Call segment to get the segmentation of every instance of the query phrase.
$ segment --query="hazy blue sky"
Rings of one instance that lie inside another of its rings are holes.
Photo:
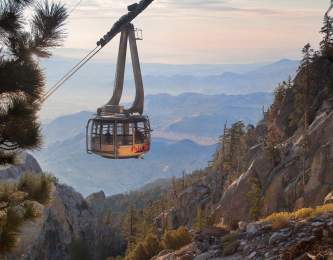
[[[298,58],[302,47],[305,43],[309,42],[316,46],[320,38],[319,31],[324,13],[328,8],[329,0],[156,0],[140,17],[135,20],[135,25],[143,29],[144,35],[144,41],[139,43],[140,55],[143,62],[176,63],[245,63],[267,61],[283,58]],[[81,55],[84,49],[90,49],[94,47],[98,38],[108,31],[117,18],[126,12],[127,5],[135,1],[131,0],[82,0],[81,4],[72,14],[67,25],[68,37],[65,44],[65,49],[57,50],[58,54],[73,56]],[[106,47],[99,57],[114,60],[114,52],[117,48],[118,41],[116,40]],[[63,0],[70,9],[78,0]]]

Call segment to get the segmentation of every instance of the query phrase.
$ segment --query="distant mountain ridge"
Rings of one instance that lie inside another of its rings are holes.
[[[190,92],[215,95],[223,93],[226,94],[246,94],[258,92],[271,92],[279,82],[287,79],[289,75],[294,75],[298,67],[298,62],[293,60],[284,59],[270,64],[246,64],[188,65],[148,64],[143,64],[142,69],[146,95],[153,95],[163,93],[178,95],[185,92]],[[112,93],[115,70],[115,65],[104,61],[93,61],[79,71],[77,75],[67,82],[65,86],[57,92],[47,104],[47,106],[42,113],[42,117],[54,119],[56,115],[62,115],[65,110],[68,114],[85,110],[92,110],[97,105],[107,102]],[[74,63],[75,65],[75,60],[65,59],[54,59],[44,63],[45,70],[48,80],[48,85],[51,86],[69,70]],[[131,74],[131,68],[127,68],[126,73],[124,93],[124,97],[126,101],[131,100],[134,94],[133,78]]]

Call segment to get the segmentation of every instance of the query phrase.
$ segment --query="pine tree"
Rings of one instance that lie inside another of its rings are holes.
[[[196,219],[194,224],[194,228],[197,230],[201,230],[207,227],[208,223],[206,214],[205,210],[200,207],[198,207],[197,212]]]
[[[177,180],[175,176],[173,176],[172,179],[172,186],[171,195],[173,200],[176,201],[178,197],[178,189]]]
[[[311,85],[313,74],[311,67],[312,67],[313,59],[314,52],[310,45],[311,44],[306,44],[302,50],[303,57],[299,66],[298,73],[300,76],[299,85],[294,88],[295,95],[294,106],[294,110],[291,116],[291,127],[294,126],[298,127],[300,122],[303,124],[304,130],[308,128],[310,121],[310,101],[314,96],[313,89],[311,89]]]
[[[323,27],[322,27],[320,32],[323,34],[323,38],[321,42],[320,43],[320,49],[323,56],[330,56],[331,52],[333,48],[333,20],[331,16],[325,15],[323,23]]]
[[[0,164],[13,163],[16,153],[22,149],[35,149],[39,147],[41,142],[40,131],[40,127],[37,118],[37,114],[41,105],[39,101],[43,92],[44,84],[44,79],[42,71],[39,66],[38,61],[35,57],[47,58],[51,55],[50,49],[60,45],[65,35],[62,29],[67,16],[67,12],[63,5],[46,1],[43,3],[31,0],[5,0],[0,2],[0,104]],[[30,16],[30,20],[26,21],[24,14],[27,9],[33,13]],[[25,25],[29,23],[29,30]]]
[[[124,219],[123,228],[124,237],[125,237],[128,243],[128,249],[129,251],[133,249],[133,247],[135,244],[138,234],[138,222],[137,213],[134,207],[132,206],[130,206],[126,215]]]
[[[250,178],[250,184],[251,184],[249,192],[247,194],[247,198],[250,205],[250,208],[249,213],[252,220],[257,220],[260,214],[260,207],[261,193],[262,189],[261,184],[257,176],[254,176]]]
[[[237,177],[237,175],[239,175],[243,167],[242,157],[244,154],[245,150],[245,138],[244,140],[245,134],[245,126],[243,122],[242,121],[238,121],[232,125],[231,132],[231,140],[230,145],[231,149],[230,154],[232,164],[232,168]]]

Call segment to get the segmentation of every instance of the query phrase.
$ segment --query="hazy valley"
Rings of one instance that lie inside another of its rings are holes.
[[[218,138],[222,133],[225,123],[229,126],[236,121],[241,120],[247,123],[255,124],[262,117],[262,106],[268,107],[272,99],[271,93],[259,93],[233,96],[223,95],[208,95],[188,93],[177,96],[172,96],[167,94],[153,95],[148,96],[146,100],[146,111],[150,115],[153,131],[153,138],[152,153],[148,154],[144,160],[112,161],[86,154],[85,127],[87,120],[93,116],[94,112],[82,112],[57,118],[43,127],[43,133],[45,137],[44,148],[35,154],[44,169],[53,173],[59,178],[61,182],[67,183],[86,195],[98,190],[103,190],[108,194],[114,194],[124,192],[138,188],[157,179],[181,175],[183,171],[189,173],[194,170],[206,167],[215,151]]]

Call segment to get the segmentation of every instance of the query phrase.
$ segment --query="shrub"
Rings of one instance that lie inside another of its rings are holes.
[[[333,204],[324,204],[326,205],[318,206],[315,209],[311,208],[303,208],[296,211],[290,213],[288,212],[284,212],[274,213],[267,217],[261,220],[263,222],[267,222],[272,223],[272,228],[275,229],[279,229],[284,227],[287,226],[290,220],[300,220],[308,218],[313,218],[318,216],[324,213],[331,212],[333,212]]]
[[[52,185],[55,181],[54,177],[45,174],[39,175],[34,174],[30,173],[27,173],[22,176],[18,185],[18,189],[25,192],[29,194],[28,199],[30,200],[34,200],[42,204],[47,204],[50,202],[51,198]]]
[[[274,213],[271,215],[261,220],[264,222],[268,222],[272,224],[272,228],[275,229],[279,229],[283,228],[287,226],[292,215],[288,212],[277,212],[279,213]]]
[[[137,244],[133,251],[125,258],[128,260],[148,260],[151,258],[148,255],[144,246],[143,243],[138,243],[140,244]]]
[[[42,206],[40,203],[44,204],[50,201],[53,178],[46,175],[35,175],[31,173],[22,176],[18,184],[11,182],[1,182],[0,185],[0,254],[8,253],[14,249],[19,239],[20,231],[21,226],[28,220],[32,220],[42,215]]]
[[[231,233],[224,236],[221,241],[222,253],[223,256],[228,256],[234,254],[237,250],[239,246],[239,240],[238,242],[239,234],[240,233]]]
[[[325,213],[329,212],[333,212],[333,204],[324,204],[326,205],[318,206],[313,210],[313,211],[311,215],[311,217],[317,217],[317,216],[322,214]]]
[[[300,209],[292,213],[291,214],[291,218],[297,220],[305,219],[306,218],[310,217],[314,210],[313,208],[303,208],[301,209]]]
[[[161,244],[157,237],[155,235],[149,234],[145,239],[144,244],[143,244],[147,255],[149,259],[156,255],[163,249]]]
[[[163,239],[163,242],[166,249],[170,249],[177,250],[184,246],[188,244],[192,241],[192,237],[188,230],[184,227],[181,227],[176,230],[171,230],[166,232]]]

